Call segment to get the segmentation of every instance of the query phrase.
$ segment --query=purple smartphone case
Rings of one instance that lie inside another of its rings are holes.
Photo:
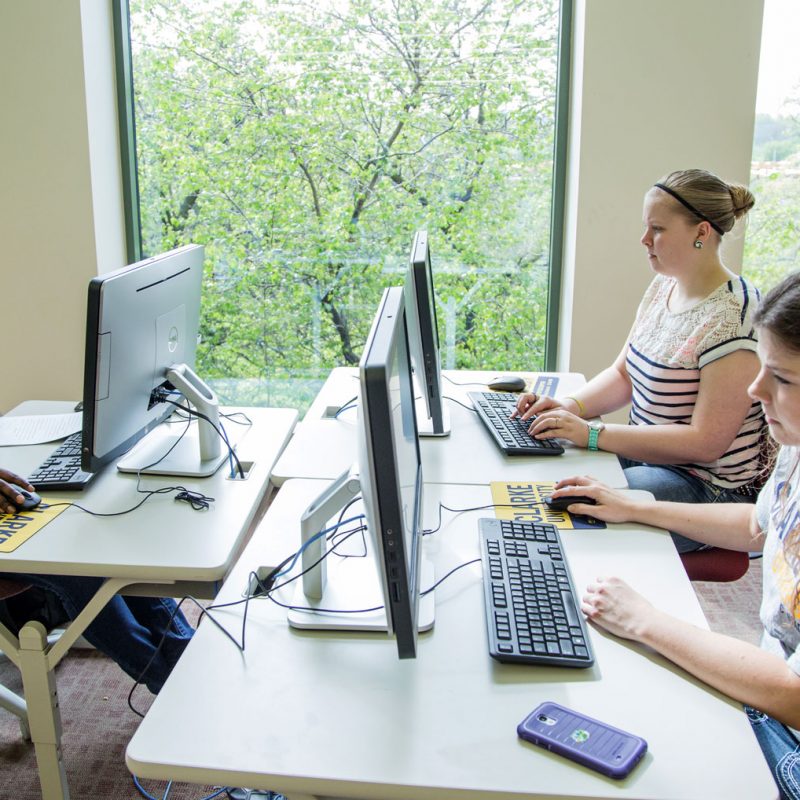
[[[628,775],[647,750],[647,744],[645,740],[607,724],[573,711],[553,702],[544,702],[531,712],[517,727],[517,733],[521,738],[613,778],[620,779]]]

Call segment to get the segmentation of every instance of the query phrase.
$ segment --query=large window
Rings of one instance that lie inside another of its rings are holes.
[[[558,248],[550,245],[553,217],[559,225],[555,148],[559,23],[569,9],[557,0],[439,0],[396,2],[381,0],[130,0],[129,15],[141,251],[149,255],[189,241],[204,244],[207,255],[199,370],[228,402],[259,404],[297,403],[305,380],[309,397],[332,366],[356,364],[383,286],[400,282],[415,229],[427,228],[432,246],[444,367],[542,369],[545,365],[549,295],[557,284]]]
[[[768,290],[789,273],[800,269],[800,58],[798,54],[796,31],[800,30],[800,4],[795,0],[765,0],[753,153],[750,187],[756,198],[756,204],[751,213],[745,241],[745,273],[763,290]]]

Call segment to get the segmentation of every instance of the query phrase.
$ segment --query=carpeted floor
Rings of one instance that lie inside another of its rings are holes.
[[[91,650],[73,650],[56,669],[63,729],[63,753],[72,800],[123,800],[140,797],[124,762],[125,747],[138,726],[138,717],[128,708],[127,697],[132,685],[130,679],[106,658]],[[760,634],[758,613],[761,591],[761,560],[754,560],[747,575],[735,583],[696,583],[695,587],[711,628],[758,644]],[[22,740],[16,718],[0,708],[0,800],[40,800],[33,745]],[[174,784],[169,796],[173,800],[193,800],[208,796],[215,788],[184,784]],[[0,682],[15,691],[22,691],[18,671],[7,662],[0,662]],[[144,713],[150,702],[150,694],[140,686],[133,700],[134,706]],[[152,795],[161,799],[165,785],[150,781],[143,786]]]

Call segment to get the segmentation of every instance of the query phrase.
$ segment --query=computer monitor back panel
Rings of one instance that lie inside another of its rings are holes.
[[[167,370],[176,363],[194,367],[197,343],[204,252],[201,246],[189,245],[95,278],[90,282],[88,295],[86,352],[84,378],[83,469],[95,471],[127,450],[175,410],[169,403],[152,403],[151,392],[164,383]]]
[[[411,358],[422,403],[418,404],[418,426],[420,436],[447,436],[450,432],[450,420],[443,399],[440,352],[431,259],[427,233],[421,230],[415,234],[405,286]]]

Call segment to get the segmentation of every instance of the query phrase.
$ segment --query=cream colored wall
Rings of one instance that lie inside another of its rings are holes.
[[[582,372],[589,377],[612,362],[625,340],[641,295],[652,276],[640,242],[643,193],[662,175],[675,169],[698,167],[709,169],[729,180],[747,183],[749,179],[763,1],[755,0],[576,0],[576,14],[564,279],[559,346],[559,368]],[[743,236],[734,231],[722,254],[727,266],[740,271]]]
[[[0,381],[0,413],[24,399],[80,398],[82,385],[86,286],[92,276],[124,263],[123,229],[120,201],[113,62],[109,63],[111,21],[107,0],[30,0],[0,4],[0,152],[2,156],[0,191],[0,266],[5,348],[4,376]]]
[[[625,337],[649,273],[639,244],[642,195],[657,177],[671,169],[699,165],[744,182],[748,180],[763,0],[576,0],[576,32],[564,294],[562,299],[559,367],[591,374],[612,361]],[[106,0],[30,0],[0,4],[0,75],[2,179],[0,188],[0,266],[7,337],[6,378],[0,382],[0,412],[27,398],[78,398],[81,388],[86,285],[90,277],[125,263],[110,37],[110,3]],[[726,258],[730,267],[740,266],[741,241]]]

